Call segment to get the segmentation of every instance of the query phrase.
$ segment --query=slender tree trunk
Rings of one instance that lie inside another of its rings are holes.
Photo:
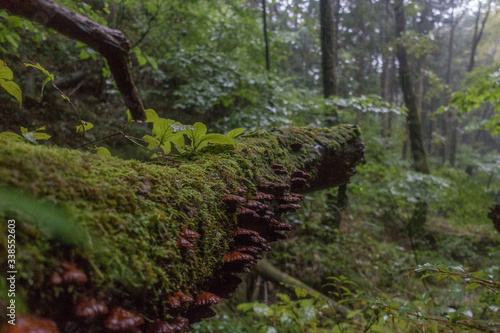
[[[266,67],[267,71],[270,71],[270,65],[269,46],[268,33],[267,29],[266,10],[266,0],[262,0],[263,23],[263,28],[265,44],[265,51]]]
[[[491,0],[488,0],[488,7],[485,15],[480,25],[481,8],[482,4],[481,0],[479,3],[479,7],[476,16],[473,39],[472,40],[471,51],[470,55],[469,64],[467,68],[467,72],[471,72],[474,68],[475,62],[475,56],[478,44],[482,36],[487,19],[488,19],[491,8]],[[456,161],[456,155],[458,140],[458,131],[459,123],[457,117],[454,117],[451,127],[450,150],[450,166],[454,168]]]
[[[467,72],[471,72],[473,70],[475,63],[475,55],[477,48],[477,46],[482,36],[487,19],[488,19],[491,8],[491,0],[488,0],[488,7],[484,18],[481,23],[481,27],[479,29],[479,24],[481,13],[481,8],[483,2],[479,1],[479,7],[476,16],[473,39],[472,40],[471,50],[468,68],[467,67]]]
[[[381,96],[383,100],[387,100],[388,96],[388,81],[389,57],[385,54],[384,53],[383,58],[382,71],[380,80],[381,90]],[[385,138],[387,131],[387,122],[388,114],[382,114],[381,119],[381,136]]]
[[[337,32],[335,28],[334,15],[336,9],[334,7],[334,0],[320,0],[321,41],[322,59],[323,89],[325,98],[336,95],[337,94],[336,71],[336,48]]]
[[[422,131],[418,111],[416,97],[413,90],[411,73],[406,50],[402,44],[398,43],[397,48],[397,55],[400,69],[399,70],[401,87],[405,103],[408,110],[407,119],[409,134],[411,153],[415,171],[425,173],[430,173],[422,138]],[[396,26],[396,37],[400,38],[405,30],[406,21],[405,20],[403,0],[396,0],[394,5]]]

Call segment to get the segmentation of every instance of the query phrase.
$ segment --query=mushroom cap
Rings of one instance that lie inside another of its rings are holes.
[[[15,325],[8,325],[4,326],[4,332],[7,333],[59,333],[59,330],[55,322],[51,320],[32,316],[22,318],[18,318]]]
[[[271,225],[271,228],[274,230],[281,231],[289,231],[293,228],[292,227],[289,223],[283,222],[276,220],[274,220]]]
[[[258,254],[261,250],[261,249],[255,246],[247,245],[236,245],[233,250],[239,252],[250,254]]]
[[[247,217],[249,218],[258,219],[260,216],[255,211],[249,208],[244,207],[240,207],[238,211],[238,215],[243,217]]]
[[[270,208],[269,206],[261,202],[254,200],[248,200],[247,203],[247,207],[253,209],[261,210],[262,211],[269,210]]]
[[[89,297],[84,297],[78,301],[75,307],[75,312],[76,316],[86,319],[92,319],[101,315],[104,315],[108,313],[108,309],[107,305],[102,302],[100,302],[93,298]]]
[[[179,300],[182,303],[192,302],[194,301],[193,297],[187,295],[180,291],[177,291],[175,295]]]
[[[271,194],[266,193],[262,192],[256,192],[255,195],[255,200],[266,200],[270,201],[274,200],[274,196]]]
[[[132,329],[141,325],[144,323],[144,319],[141,317],[120,307],[112,308],[110,315],[106,319],[104,323],[105,328],[111,331],[124,331]]]
[[[181,228],[181,232],[184,238],[198,238],[201,236],[198,233],[192,230],[188,229],[183,226]]]
[[[298,169],[293,171],[292,176],[294,179],[295,177],[309,179],[311,178],[311,176],[310,174]]]
[[[222,197],[222,201],[223,201],[227,204],[231,205],[238,204],[242,204],[246,202],[246,198],[242,197],[243,196],[234,195],[230,194]]]
[[[250,235],[259,236],[259,233],[255,231],[243,228],[238,228],[234,231],[233,235],[234,237],[246,235]]]
[[[57,285],[63,284],[82,283],[87,283],[88,279],[87,275],[82,271],[77,268],[75,264],[67,262],[60,263],[62,267],[59,268],[52,274],[50,279],[52,284]]]
[[[254,259],[255,258],[251,255],[244,253],[236,251],[232,251],[234,252],[227,253],[224,257],[224,263],[232,263],[238,261],[250,261]]]
[[[206,291],[202,291],[196,296],[195,301],[195,305],[199,306],[211,304],[216,304],[222,301],[222,298],[212,293]]]
[[[194,249],[195,248],[193,244],[183,237],[179,236],[178,235],[177,241],[177,245],[180,247],[186,247],[190,249]]]

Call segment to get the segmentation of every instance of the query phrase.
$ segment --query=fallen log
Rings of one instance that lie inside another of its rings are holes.
[[[25,318],[17,323],[34,327],[56,324],[60,331],[77,328],[84,332],[126,331],[138,328],[148,332],[184,330],[189,324],[213,314],[209,304],[219,302],[221,297],[230,297],[240,280],[235,274],[248,271],[262,251],[270,249],[269,242],[284,237],[279,231],[289,227],[279,221],[282,214],[296,208],[301,195],[292,193],[342,185],[355,173],[354,167],[363,160],[364,147],[357,126],[344,125],[331,128],[285,128],[255,132],[236,139],[237,147],[217,145],[208,146],[199,151],[146,163],[64,149],[4,141],[0,141],[0,219],[14,222],[16,241],[15,276],[17,316]],[[0,266],[7,267],[7,235],[11,228],[9,223],[1,223]],[[54,205],[48,208],[37,202],[30,205],[31,196]],[[5,270],[1,273],[3,282],[8,277]],[[5,307],[10,300],[2,293]],[[10,318],[3,315],[1,325]]]
[[[261,260],[255,268],[259,275],[268,280],[276,284],[281,285],[293,292],[298,288],[305,290],[309,295],[313,296],[326,303],[331,305],[339,313],[344,316],[346,316],[349,310],[345,307],[337,304],[337,302],[324,294],[307,285],[301,281],[283,272],[278,269],[270,262],[266,260]]]

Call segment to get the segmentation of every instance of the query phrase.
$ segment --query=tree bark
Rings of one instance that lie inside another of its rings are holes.
[[[419,172],[426,173],[430,173],[422,138],[422,131],[418,111],[416,98],[413,90],[412,77],[408,61],[407,53],[400,41],[397,46],[397,55],[399,63],[399,70],[400,82],[405,104],[408,110],[407,117],[407,123],[409,132],[410,146],[414,169]],[[405,29],[406,21],[405,20],[403,0],[396,0],[394,5],[396,26],[396,37],[400,39]]]
[[[322,65],[323,85],[324,97],[327,98],[331,96],[335,96],[337,93],[336,70],[336,59],[337,57],[336,52],[337,34],[335,22],[335,11],[339,9],[334,7],[334,0],[320,0],[320,12],[321,34]]]
[[[280,195],[289,193],[285,185],[270,185],[265,182],[288,184],[300,191],[304,179],[292,172],[299,168],[310,174],[309,190],[342,185],[354,174],[356,165],[362,161],[364,148],[357,127],[345,125],[332,128],[282,128],[267,132],[261,131],[238,138],[237,147],[217,146],[207,147],[198,152],[144,163],[56,148],[0,140],[0,219],[16,219],[16,268],[19,273],[16,280],[16,302],[34,315],[55,320],[62,332],[71,323],[84,331],[100,332],[102,322],[85,321],[75,315],[75,305],[83,297],[95,298],[110,308],[120,307],[149,319],[184,316],[193,322],[209,310],[186,303],[174,308],[171,298],[177,290],[193,296],[208,291],[228,298],[239,281],[230,273],[251,267],[250,259],[235,259],[235,246],[250,243],[261,249],[268,247],[265,240],[243,235],[235,236],[235,229],[243,227],[258,232],[270,242],[279,237],[269,223],[268,211],[256,216],[239,210],[237,204],[221,200],[229,194],[243,196],[248,200],[256,197],[256,191],[272,191],[276,199],[267,201],[277,220],[288,207],[284,207]],[[0,237],[0,265],[7,266],[7,237]],[[197,232],[200,238],[192,238],[184,228]],[[7,234],[7,226],[2,222],[0,232]],[[279,171],[278,162],[291,174]],[[5,324],[5,315],[0,322]],[[6,278],[6,270],[1,275]]]
[[[491,9],[491,4],[492,0],[488,0],[488,7],[484,18],[481,23],[481,27],[479,29],[479,24],[481,13],[481,8],[483,2],[479,1],[479,7],[476,16],[475,26],[474,29],[474,33],[471,46],[471,51],[468,68],[467,67],[467,72],[471,72],[473,70],[475,63],[475,55],[477,48],[477,46],[482,36],[484,30],[485,24],[489,16]]]
[[[265,53],[266,65],[266,69],[269,73],[270,69],[270,63],[269,46],[268,33],[267,28],[266,9],[266,0],[262,0],[263,23],[263,27],[265,46]]]
[[[20,16],[32,21],[53,29],[62,34],[73,39],[83,42],[98,52],[106,58],[111,72],[115,79],[116,84],[124,99],[126,105],[129,109],[134,120],[142,121],[147,120],[142,102],[137,89],[134,83],[129,64],[129,52],[131,48],[130,42],[122,32],[99,24],[83,16],[73,12],[68,9],[61,6],[50,0],[2,0],[0,3],[0,9],[6,9],[10,14]]]

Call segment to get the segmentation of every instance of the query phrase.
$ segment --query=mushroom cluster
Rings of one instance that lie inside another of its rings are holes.
[[[293,191],[299,191],[307,188],[310,175],[304,171],[296,170],[290,174],[282,164],[273,164],[272,169],[280,181],[262,180],[254,193],[248,193],[247,189],[240,187],[235,188],[236,194],[223,195],[222,200],[227,205],[227,214],[237,218],[237,227],[232,234],[230,249],[224,256],[219,270],[215,272],[213,278],[196,295],[190,296],[179,290],[168,296],[168,313],[172,319],[161,319],[147,320],[104,297],[91,295],[84,288],[89,280],[86,273],[71,262],[63,262],[54,271],[50,277],[50,285],[70,290],[77,287],[84,291],[72,303],[72,308],[66,310],[69,315],[67,318],[43,318],[31,316],[19,318],[16,326],[9,325],[4,329],[6,333],[59,333],[61,327],[66,329],[68,324],[76,325],[79,332],[101,332],[158,333],[185,332],[190,329],[190,324],[215,315],[210,305],[220,303],[223,298],[231,298],[243,279],[233,274],[248,273],[265,251],[272,250],[268,243],[287,238],[282,232],[291,230],[293,226],[280,220],[283,214],[298,209],[303,196]],[[196,249],[196,240],[201,236],[196,232],[181,226],[177,239],[177,245],[183,253]]]

